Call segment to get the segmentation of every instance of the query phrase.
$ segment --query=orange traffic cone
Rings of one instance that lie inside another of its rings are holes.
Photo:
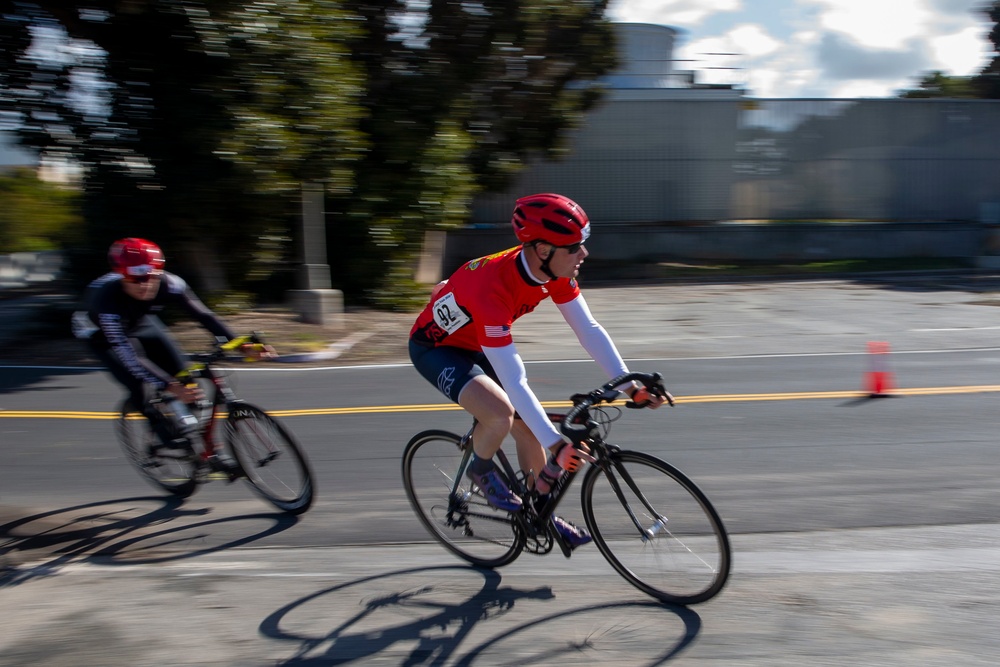
[[[866,383],[870,398],[876,398],[890,396],[893,388],[893,377],[888,368],[889,343],[885,342],[868,342],[870,368],[867,374]]]

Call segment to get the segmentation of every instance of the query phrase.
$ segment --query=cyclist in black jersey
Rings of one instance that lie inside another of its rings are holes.
[[[165,443],[175,439],[176,434],[163,421],[162,413],[150,407],[147,400],[147,388],[165,392],[189,405],[205,398],[198,385],[181,383],[176,377],[188,364],[183,353],[157,314],[167,305],[179,306],[215,336],[231,340],[236,337],[228,326],[200,300],[181,277],[164,271],[165,260],[162,251],[156,244],[141,238],[124,238],[111,245],[108,257],[112,271],[91,282],[85,293],[85,310],[75,313],[73,323],[75,336],[87,341],[90,348],[114,378],[128,390],[133,406],[142,406],[142,410]],[[210,458],[209,464],[223,472],[238,470],[238,465],[224,452]],[[248,345],[240,350],[249,356],[274,357],[273,347]]]

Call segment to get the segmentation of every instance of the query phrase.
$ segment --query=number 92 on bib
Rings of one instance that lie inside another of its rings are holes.
[[[434,320],[438,326],[450,335],[462,327],[472,321],[468,315],[457,303],[453,293],[449,293],[436,300],[433,306],[433,312]]]

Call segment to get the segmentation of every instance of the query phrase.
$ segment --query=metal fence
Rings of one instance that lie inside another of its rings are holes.
[[[538,162],[526,170],[506,193],[478,198],[472,220],[483,225],[508,222],[514,198],[534,192],[557,191],[579,201],[593,220],[616,223],[740,220],[979,221],[996,222],[1000,207],[1000,100],[876,100],[708,99],[611,99],[587,116],[585,124],[572,135],[567,156],[558,162]]]

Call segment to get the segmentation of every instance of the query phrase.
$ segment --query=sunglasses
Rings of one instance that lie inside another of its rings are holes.
[[[151,278],[158,277],[162,274],[162,270],[157,268],[150,264],[142,264],[140,265],[130,266],[125,269],[125,277],[129,282],[140,283],[147,283]]]
[[[127,282],[138,284],[144,284],[148,282],[154,278],[160,278],[162,274],[160,273],[148,273],[143,275],[131,275],[126,277]]]
[[[581,248],[584,244],[584,242],[580,242],[569,245],[561,246],[553,246],[556,248],[561,248],[566,250],[570,254],[575,254],[579,252]]]

